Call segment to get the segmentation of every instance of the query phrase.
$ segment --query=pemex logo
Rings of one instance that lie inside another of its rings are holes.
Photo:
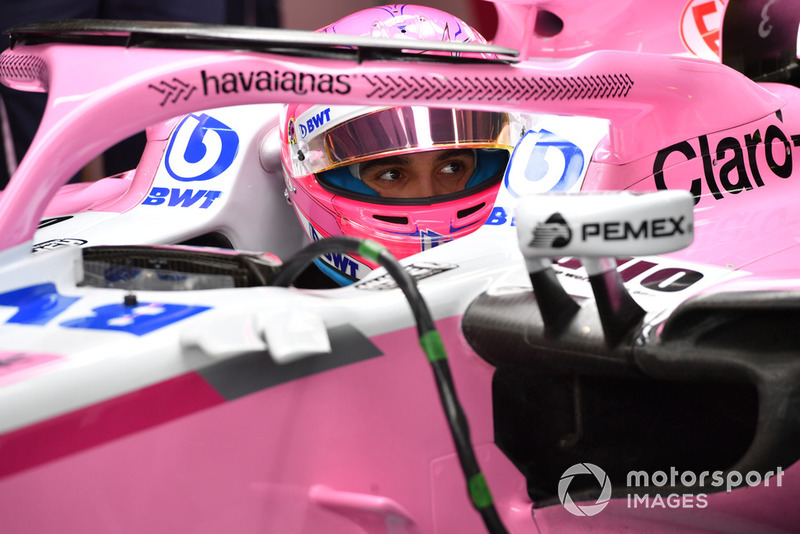
[[[568,224],[564,218],[560,213],[554,213],[543,222],[539,222],[533,230],[529,247],[536,248],[562,248],[566,246],[570,243],[572,236],[572,232]]]
[[[612,490],[610,480],[604,471],[596,465],[589,463],[579,463],[568,468],[563,474],[558,485],[558,496],[560,501],[567,511],[577,516],[593,516],[601,512],[607,505],[610,499]],[[577,475],[585,475],[588,474],[593,475],[601,487],[601,494],[594,504],[577,505],[569,495],[568,490],[573,478]]]

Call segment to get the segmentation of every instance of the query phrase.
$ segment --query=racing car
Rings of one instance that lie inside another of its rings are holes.
[[[796,322],[798,308],[793,158],[800,140],[796,37],[800,10],[786,2],[731,2],[726,5],[719,59],[692,58],[674,35],[651,34],[632,45],[628,35],[591,39],[570,25],[593,12],[563,1],[564,11],[518,2],[497,2],[500,23],[494,44],[399,40],[296,31],[122,21],[64,21],[11,28],[13,47],[0,56],[0,79],[9,86],[52,94],[39,134],[0,200],[0,519],[4,532],[534,532],[596,530],[794,531],[798,518],[800,433]],[[302,227],[285,201],[277,125],[282,104],[316,104],[321,99],[330,105],[407,106],[526,113],[529,117],[483,221],[472,233],[398,260],[371,240],[325,236],[304,247]],[[148,129],[148,145],[136,170],[89,184],[64,184],[97,153],[141,129]],[[337,289],[297,287],[296,279],[315,259],[348,271],[360,257],[377,265],[367,274]],[[668,8],[701,18],[715,1]],[[541,39],[513,30],[522,19],[533,22]],[[740,39],[726,47],[728,30]]]

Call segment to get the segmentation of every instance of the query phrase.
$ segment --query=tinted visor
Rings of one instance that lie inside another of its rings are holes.
[[[420,107],[395,107],[377,111],[357,117],[332,128],[322,135],[308,140],[308,148],[317,156],[309,161],[312,173],[369,159],[408,151],[413,149],[424,150],[455,147],[472,148],[507,148],[511,146],[509,116],[505,113]]]

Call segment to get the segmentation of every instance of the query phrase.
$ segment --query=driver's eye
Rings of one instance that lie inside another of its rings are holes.
[[[455,174],[460,172],[464,170],[465,166],[464,162],[458,161],[449,161],[441,168],[441,172],[449,174]]]
[[[383,171],[378,174],[376,174],[375,178],[383,181],[392,182],[401,179],[401,173],[396,169],[388,169],[390,170]]]

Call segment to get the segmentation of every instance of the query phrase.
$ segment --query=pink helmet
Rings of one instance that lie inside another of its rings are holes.
[[[383,107],[292,104],[287,107],[281,123],[281,156],[287,183],[288,198],[310,240],[342,235],[367,238],[380,242],[399,259],[472,233],[488,219],[509,157],[520,129],[512,128],[510,116],[505,113],[406,106]],[[358,167],[362,162],[383,157],[442,149],[464,149],[473,151],[475,168],[463,191],[425,198],[385,198],[359,179]],[[436,9],[406,3],[363,9],[317,31],[410,39],[485,43],[484,38],[460,19]],[[332,255],[317,262],[322,271],[342,285],[361,279],[377,265],[355,255]]]

